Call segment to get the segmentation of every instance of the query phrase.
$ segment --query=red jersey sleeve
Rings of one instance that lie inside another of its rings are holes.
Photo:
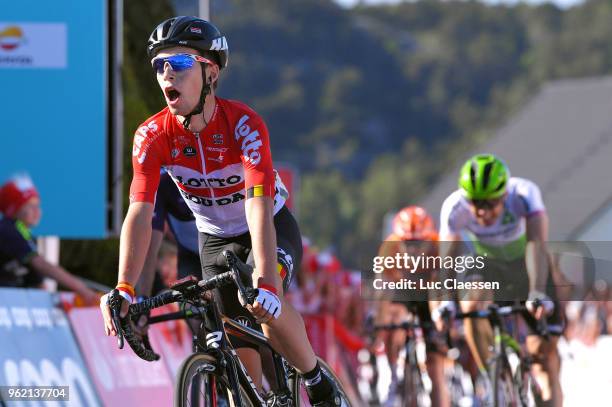
[[[234,141],[241,152],[241,159],[244,167],[245,177],[245,188],[247,192],[247,198],[259,196],[266,196],[274,198],[275,194],[275,176],[272,164],[272,159],[270,147],[268,130],[264,122],[257,114],[252,111],[246,111],[240,117],[236,125],[234,133]]]
[[[139,127],[135,134],[133,144],[132,164],[133,168],[133,177],[130,189],[130,202],[147,202],[154,203],[156,193],[159,183],[162,160],[159,143],[162,132],[155,120],[152,120]]]

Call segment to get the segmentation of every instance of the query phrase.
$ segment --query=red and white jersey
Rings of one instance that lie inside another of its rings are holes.
[[[274,198],[274,214],[278,212],[283,206],[288,194],[277,173],[273,170],[268,131],[262,119],[251,109],[243,103],[216,97],[216,109],[209,123],[202,132],[196,133],[186,130],[174,115],[166,108],[150,118],[139,127],[134,137],[132,162],[134,173],[130,191],[130,202],[154,202],[160,176],[160,168],[164,167],[174,181],[186,202],[195,215],[198,231],[223,237],[240,235],[248,230],[244,206],[246,197],[267,196]]]

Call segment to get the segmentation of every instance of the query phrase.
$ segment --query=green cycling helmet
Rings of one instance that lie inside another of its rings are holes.
[[[504,162],[493,154],[480,154],[472,157],[462,166],[458,184],[465,197],[472,200],[477,200],[494,199],[500,197],[505,193],[507,182],[510,176],[509,170]]]

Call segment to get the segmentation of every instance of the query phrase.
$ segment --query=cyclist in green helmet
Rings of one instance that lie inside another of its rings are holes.
[[[506,186],[510,175],[507,167],[500,159],[493,155],[489,154],[483,154],[475,156],[466,162],[461,169],[459,181],[459,186],[463,191],[464,195],[469,199],[493,199],[501,197],[506,191]]]
[[[499,282],[500,290],[477,289],[458,291],[460,308],[464,312],[485,309],[494,301],[505,305],[509,302],[519,300],[525,303],[537,319],[546,317],[551,337],[547,341],[536,334],[537,327],[528,325],[527,350],[539,363],[534,365],[534,374],[542,390],[543,399],[546,406],[562,406],[562,394],[559,380],[560,360],[557,350],[557,341],[562,332],[563,326],[560,308],[556,302],[552,277],[551,259],[546,244],[548,237],[548,218],[538,185],[529,180],[511,176],[507,165],[498,157],[492,154],[480,154],[472,157],[462,166],[458,182],[459,188],[444,201],[441,211],[440,232],[440,256],[457,255],[461,252],[461,242],[465,242],[471,254],[484,258],[484,269],[475,268],[458,274],[456,278],[468,282]],[[493,339],[492,330],[487,320],[477,319],[465,319],[465,336],[481,372],[485,372]],[[440,315],[446,310],[453,311],[454,303],[450,301],[432,302],[432,317],[438,328],[442,330],[444,324]],[[542,307],[533,307],[536,299],[541,303]]]

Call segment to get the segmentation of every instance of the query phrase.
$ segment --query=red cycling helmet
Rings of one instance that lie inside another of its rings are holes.
[[[392,223],[393,234],[402,240],[438,240],[438,235],[434,223],[432,219],[424,208],[417,206],[409,206],[400,210],[395,216]]]

